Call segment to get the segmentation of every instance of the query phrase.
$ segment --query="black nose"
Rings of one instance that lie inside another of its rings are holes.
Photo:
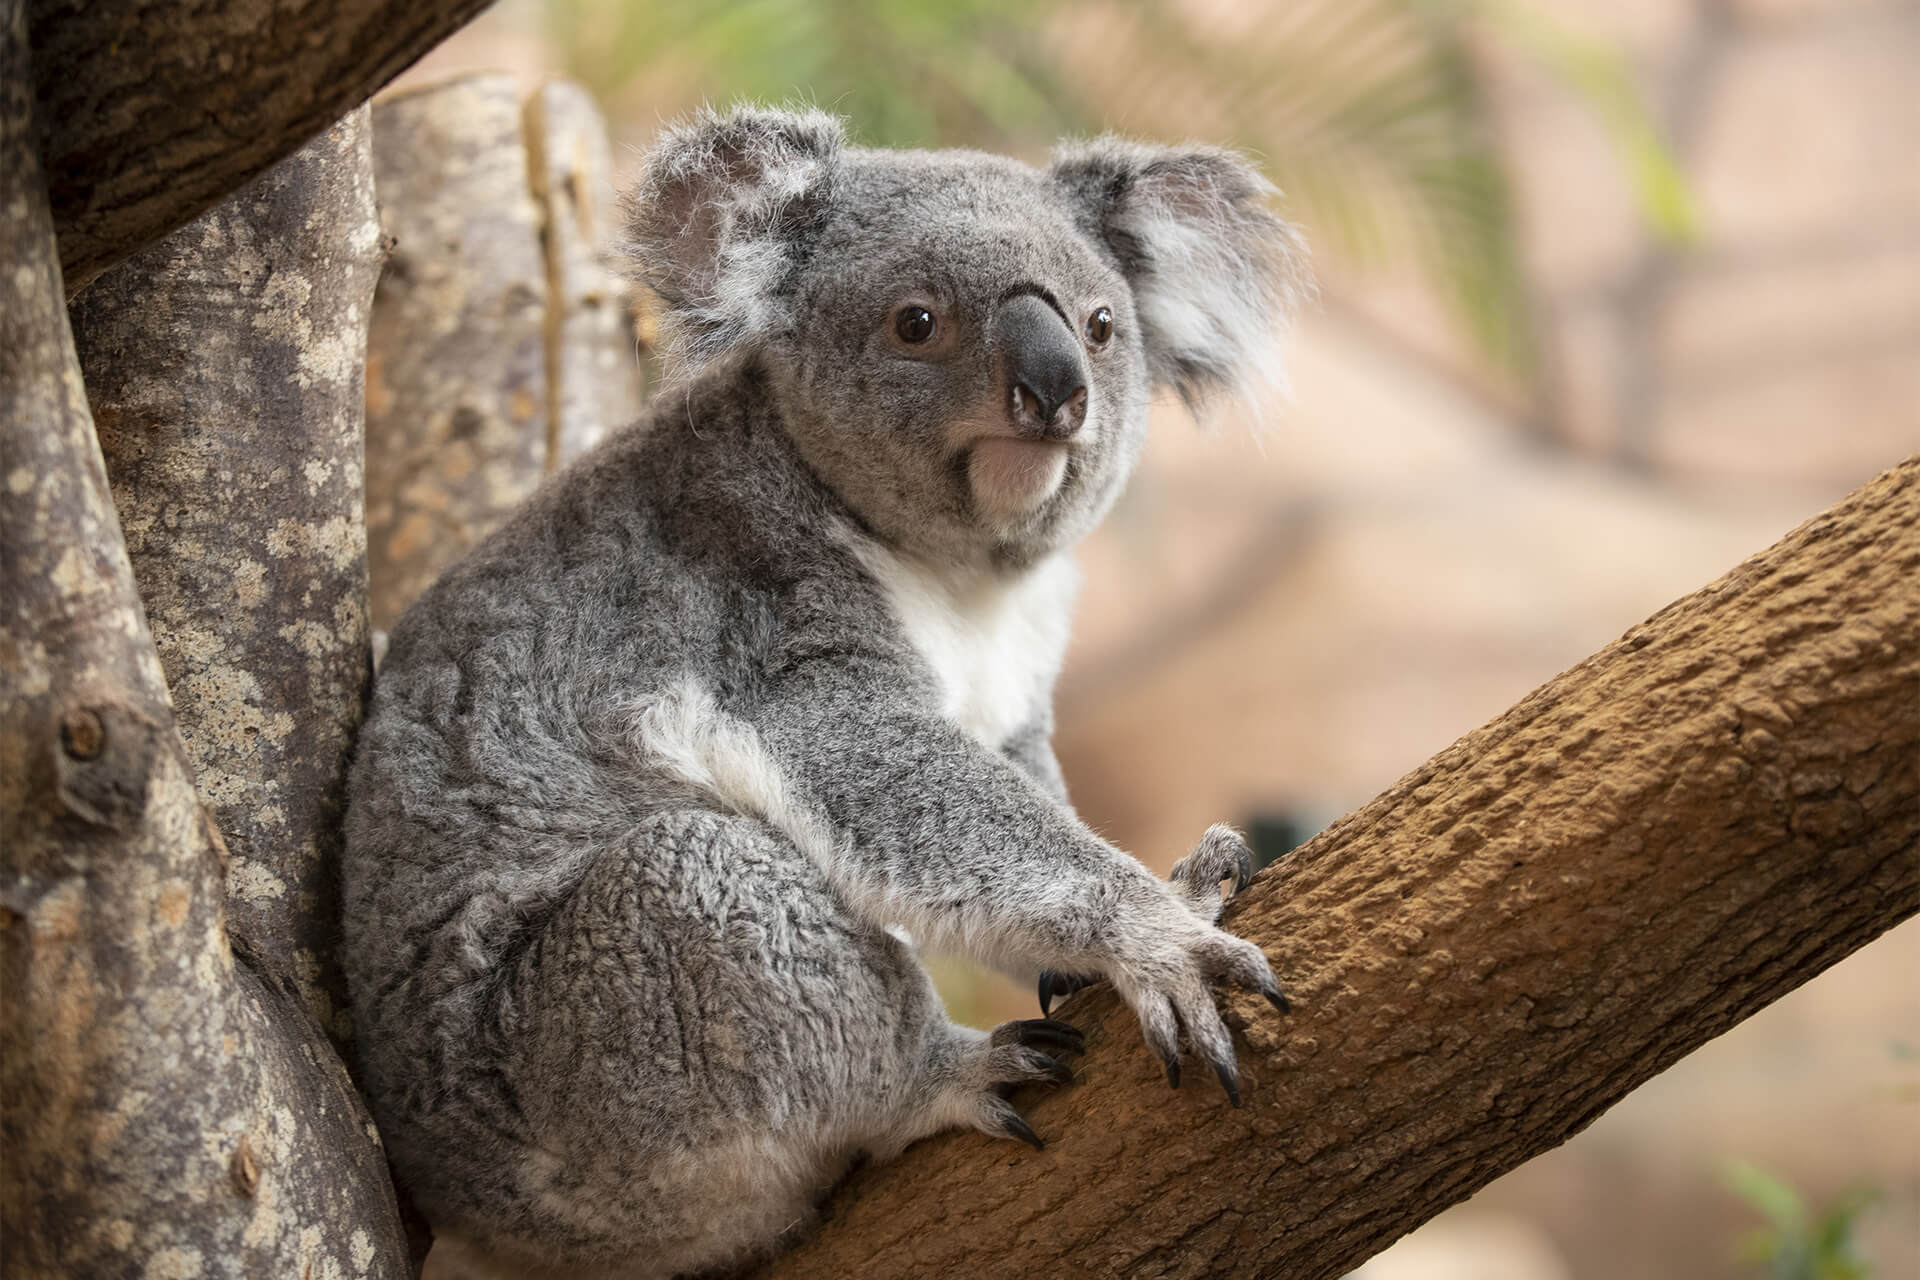
[[[1079,339],[1057,313],[1038,297],[1022,293],[1000,306],[993,322],[996,345],[1002,354],[1010,391],[1013,426],[1023,434],[1055,439],[1071,438],[1084,420],[1087,400],[1087,367]]]

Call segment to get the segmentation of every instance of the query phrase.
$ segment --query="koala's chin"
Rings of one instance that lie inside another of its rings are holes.
[[[984,520],[995,527],[1025,522],[1059,491],[1066,472],[1070,446],[1061,442],[1028,440],[997,436],[978,441],[970,450],[967,475],[975,503]]]

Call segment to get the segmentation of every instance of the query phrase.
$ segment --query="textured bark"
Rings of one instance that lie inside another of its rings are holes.
[[[31,0],[30,11],[45,164],[67,288],[76,292],[109,265],[197,216],[333,123],[487,5],[489,0],[201,0],[186,4],[151,0]]]
[[[345,1072],[309,1018],[235,964],[223,925],[223,859],[219,838],[197,799],[114,510],[66,319],[52,216],[35,153],[23,3],[0,0],[0,550],[7,577],[0,599],[0,941],[0,1237],[0,1270],[11,1277],[217,1274],[241,1276],[402,1275],[409,1267],[383,1159]]]
[[[639,417],[643,390],[629,284],[608,265],[617,224],[611,153],[605,123],[584,88],[563,82],[546,85],[529,99],[524,114],[532,193],[539,207],[548,282],[546,325],[546,372],[548,392],[547,470],[554,470],[592,446],[608,431]]]
[[[230,937],[259,974],[290,995],[341,1043],[350,1035],[338,959],[338,871],[346,765],[369,675],[361,440],[364,415],[363,360],[370,303],[382,256],[366,112],[363,106],[215,210],[103,275],[73,308],[74,333],[120,519],[198,787],[231,851],[227,909]]]
[[[1246,1109],[1230,1110],[1210,1081],[1169,1093],[1130,1016],[1104,987],[1082,993],[1057,1012],[1089,1032],[1077,1087],[1018,1099],[1050,1145],[1043,1154],[965,1134],[934,1139],[843,1187],[817,1236],[764,1271],[771,1278],[883,1275],[1337,1276],[1498,1175],[1565,1140],[1638,1084],[1920,909],[1920,460],[1909,460],[1706,589],[1684,598],[1456,744],[1264,874],[1228,908],[1227,927],[1261,942],[1296,1001],[1290,1018],[1240,994],[1225,999],[1243,1063]]]
[[[529,191],[527,154],[521,138],[521,106],[511,77],[482,74],[388,99],[374,110],[374,156],[383,223],[395,243],[375,298],[367,362],[367,518],[373,626],[386,630],[416,595],[507,515],[538,483],[547,452],[546,264],[540,247],[538,210]]]

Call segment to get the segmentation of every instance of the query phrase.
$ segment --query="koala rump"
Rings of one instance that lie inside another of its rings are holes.
[[[423,595],[394,630],[351,774],[345,869],[347,960],[367,1090],[395,1165],[440,1235],[472,1265],[508,1274],[669,1276],[775,1251],[857,1152],[882,1158],[947,1127],[1041,1142],[1001,1094],[1021,1081],[1063,1082],[1079,1034],[1043,1017],[980,1032],[948,1021],[911,942],[962,951],[1058,991],[1094,978],[1113,982],[1177,1084],[1182,1038],[1239,1102],[1233,1051],[1208,986],[1226,980],[1283,1000],[1260,950],[1217,929],[1221,883],[1245,880],[1245,846],[1219,827],[1162,883],[1074,816],[1051,750],[1052,700],[1075,583],[1070,550],[1112,504],[1139,452],[1153,390],[1167,387],[1191,404],[1278,373],[1279,340],[1307,281],[1299,238],[1269,211],[1267,184],[1231,152],[1100,140],[1062,148],[1045,170],[981,153],[865,151],[822,113],[741,109],[670,128],[650,156],[627,213],[635,269],[662,299],[677,377],[646,415],[548,482],[515,516]]]

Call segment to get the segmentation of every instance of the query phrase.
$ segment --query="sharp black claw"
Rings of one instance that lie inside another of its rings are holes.
[[[1180,1086],[1181,1076],[1181,1069],[1177,1059],[1169,1058],[1165,1062],[1167,1080],[1170,1088],[1178,1090]]]
[[[1018,1036],[1021,1043],[1031,1046],[1041,1046],[1073,1053],[1083,1052],[1085,1043],[1081,1032],[1069,1024],[1051,1019],[1032,1019],[1018,1022]]]
[[[1238,1087],[1237,1077],[1232,1067],[1225,1064],[1215,1064],[1215,1070],[1232,1106],[1237,1109],[1243,1105]]]
[[[1049,1058],[1050,1064],[1046,1078],[1052,1083],[1058,1085],[1072,1084],[1074,1077],[1072,1069],[1064,1063]]]
[[[1240,842],[1237,849],[1233,890],[1236,894],[1251,881],[1255,870],[1250,851],[1244,842]]]
[[[1284,993],[1277,986],[1262,993],[1273,1007],[1283,1014],[1291,1012],[1291,1003]]]
[[[1038,995],[1043,1016],[1049,1014],[1052,1000],[1070,995],[1091,985],[1099,979],[1047,970],[1040,974],[1038,982]]]
[[[1045,1143],[1022,1117],[1015,1113],[1010,1112],[1003,1118],[1003,1130],[1009,1136],[1017,1138],[1029,1144],[1037,1150],[1045,1150]]]

